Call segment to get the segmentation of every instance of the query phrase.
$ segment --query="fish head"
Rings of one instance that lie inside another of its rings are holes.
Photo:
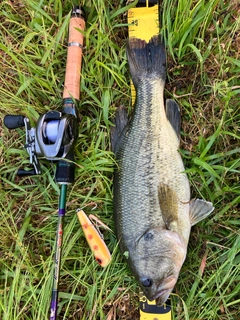
[[[138,281],[140,286],[148,300],[155,300],[159,306],[165,303],[173,289],[177,281],[179,273],[186,256],[187,245],[178,233],[167,230],[163,230],[158,228],[154,228],[149,230],[136,242],[136,251],[132,253],[132,257],[133,257],[131,265],[133,272]]]

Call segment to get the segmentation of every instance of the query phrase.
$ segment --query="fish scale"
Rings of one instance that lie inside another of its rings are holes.
[[[148,228],[161,225],[163,228],[165,225],[161,216],[158,198],[158,192],[157,188],[160,182],[172,185],[176,190],[180,185],[185,186],[179,191],[183,191],[180,197],[183,202],[189,201],[188,182],[185,174],[180,173],[185,169],[181,161],[178,166],[180,156],[177,150],[178,144],[176,135],[170,124],[165,124],[166,120],[165,110],[163,106],[163,86],[160,80],[152,84],[150,79],[147,83],[142,82],[138,88],[138,93],[134,116],[129,126],[130,127],[117,153],[118,164],[121,169],[118,174],[119,184],[124,187],[123,194],[123,201],[119,204],[122,211],[122,222],[125,226],[129,223],[147,220],[147,223],[143,226],[138,224],[138,233],[142,234]],[[172,144],[174,138],[177,142],[169,149]],[[168,164],[172,159],[173,165]],[[132,176],[132,183],[128,180]],[[132,199],[135,199],[134,204]]]

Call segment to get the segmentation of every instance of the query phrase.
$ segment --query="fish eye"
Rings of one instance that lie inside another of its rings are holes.
[[[150,287],[152,284],[152,280],[148,278],[141,278],[140,280],[141,284],[145,287]]]

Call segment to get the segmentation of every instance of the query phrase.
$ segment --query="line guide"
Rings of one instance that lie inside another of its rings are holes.
[[[159,5],[158,0],[139,0],[136,7],[129,9],[128,14],[129,33],[129,37],[139,38],[148,42],[154,35],[158,35],[160,30],[159,15]],[[139,296],[140,304],[140,320],[171,320],[171,307],[167,305],[160,307],[157,306],[155,301],[149,301],[141,291]],[[131,81],[131,90],[132,104],[134,104],[136,98],[136,94],[135,89]]]

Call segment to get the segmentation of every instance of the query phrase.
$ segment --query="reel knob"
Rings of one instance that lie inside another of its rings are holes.
[[[17,176],[22,177],[31,176],[39,174],[40,173],[37,173],[35,169],[27,170],[23,169],[19,169],[17,172]]]
[[[15,129],[20,127],[24,127],[25,126],[25,122],[24,121],[25,117],[22,115],[6,115],[4,118],[4,125],[9,129]]]

